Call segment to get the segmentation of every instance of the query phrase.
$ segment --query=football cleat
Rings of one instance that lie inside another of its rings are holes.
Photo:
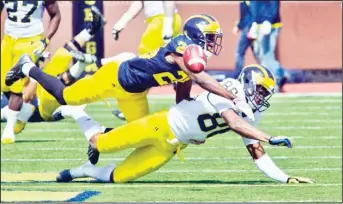
[[[71,175],[70,170],[66,169],[62,171],[57,175],[56,180],[58,182],[69,182],[73,180],[73,179]]]
[[[103,14],[101,13],[97,7],[93,6],[91,8],[93,21],[86,28],[89,33],[89,34],[94,35],[106,24],[106,21]]]
[[[125,121],[126,120],[124,115],[121,111],[117,110],[113,110],[115,111],[112,111],[113,116],[114,115],[121,120]]]
[[[287,181],[287,183],[294,184],[303,183],[307,183],[314,184],[315,182],[315,181],[309,178],[299,177],[289,177]]]
[[[15,137],[14,136],[12,137],[5,137],[1,138],[1,143],[4,144],[11,144],[15,143]]]
[[[26,125],[26,123],[19,120],[18,119],[14,127],[14,133],[17,134],[23,131]]]
[[[33,63],[31,58],[29,55],[25,54],[23,54],[19,59],[17,63],[8,71],[6,75],[5,82],[6,86],[10,86],[17,81],[25,77],[25,76],[22,71],[22,66],[26,63]]]
[[[88,156],[88,158],[91,163],[91,164],[96,165],[99,159],[99,155],[100,155],[99,151],[95,149],[90,145],[89,145],[87,154]]]

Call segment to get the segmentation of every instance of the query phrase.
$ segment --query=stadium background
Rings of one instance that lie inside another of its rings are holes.
[[[307,1],[303,2],[281,2],[281,18],[284,25],[280,33],[277,51],[277,56],[284,68],[290,71],[291,79],[285,90],[289,92],[307,92],[311,91],[328,92],[341,92],[342,72],[342,11],[341,2],[328,1],[324,2]],[[109,57],[125,51],[137,52],[141,35],[145,28],[143,12],[122,31],[118,41],[114,41],[112,37],[112,26],[129,6],[130,1],[86,1],[60,1],[59,5],[62,13],[62,20],[59,29],[47,48],[49,52],[53,53],[75,34],[84,27],[84,13],[93,4],[103,11],[107,20],[107,24],[97,38],[86,45],[86,52],[95,53],[100,57],[105,56]],[[186,20],[189,16],[201,13],[208,13],[214,15],[220,23],[224,32],[223,49],[220,56],[212,58],[208,64],[207,70],[220,80],[223,76],[229,76],[234,67],[235,57],[235,50],[238,38],[232,34],[232,28],[239,17],[239,2],[214,1],[210,2],[200,1],[196,2],[178,1],[176,5],[183,20]],[[256,63],[249,48],[246,57],[246,64]],[[171,87],[156,88],[157,92],[171,91]],[[94,72],[97,68],[88,67],[87,72]],[[1,27],[4,22],[5,12],[3,12],[1,18]],[[49,19],[48,15],[44,15],[45,27]],[[3,29],[1,29],[1,38],[3,35]]]

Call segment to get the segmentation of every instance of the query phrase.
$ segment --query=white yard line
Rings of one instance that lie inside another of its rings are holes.
[[[293,185],[285,184],[230,184],[169,184],[166,180],[166,184],[162,184],[158,183],[154,184],[134,183],[124,184],[90,184],[86,183],[82,185],[74,185],[72,181],[68,187],[75,188],[217,188],[230,187],[234,188],[239,187],[278,187],[282,188],[295,187],[320,187],[337,186],[341,186],[341,183],[333,183],[319,184],[321,183],[313,184],[291,184]],[[51,185],[41,185],[37,184],[34,186],[30,186],[30,188],[66,188],[66,186],[58,185],[55,186]],[[3,187],[6,187],[6,182],[2,183]],[[10,183],[7,185],[11,185]]]
[[[341,130],[342,128],[343,127],[338,124],[337,125],[331,126],[326,125],[320,126],[307,126],[309,127],[303,126],[280,126],[268,127],[268,130],[310,130],[329,129],[334,129]],[[29,128],[29,127],[24,130],[26,132],[53,132],[57,133],[62,132],[80,132],[81,134],[81,130],[77,128],[58,129],[51,128],[47,129],[41,128]]]
[[[50,140],[52,141],[56,140],[57,141],[85,141],[84,137],[80,136],[80,138],[51,138],[47,137],[41,138],[21,138],[16,141],[22,141],[20,140],[27,141],[46,141]],[[323,140],[342,139],[342,136],[327,136],[323,135],[317,136],[312,135],[310,138],[310,136],[306,137],[302,136],[289,136],[293,139],[301,140],[304,139],[308,140],[310,139]],[[216,141],[221,140],[242,140],[240,139],[242,138],[233,136],[231,137],[217,136],[219,137],[214,137],[210,139],[208,140],[211,141],[215,138]]]
[[[27,159],[4,158],[3,158],[2,157],[1,162],[56,162],[77,161],[85,161],[85,158],[50,158],[52,159],[47,158]],[[206,157],[186,157],[185,160],[190,161],[199,161],[216,160],[220,161],[239,160],[252,160],[252,158],[250,157]],[[325,159],[342,159],[342,157],[340,156],[310,156],[306,157],[306,156],[302,157],[284,156],[276,156],[272,157],[273,160],[298,159],[303,160],[307,160],[312,159],[310,160]],[[126,158],[120,157],[122,158],[103,158],[103,157],[99,160],[104,161],[122,161]],[[179,159],[175,157],[172,159],[179,162]],[[65,148],[63,149],[61,148],[57,150],[63,150],[68,149],[70,148]],[[87,150],[84,148],[82,148],[82,150]],[[51,149],[48,150],[51,151]],[[39,148],[38,151],[40,150]]]

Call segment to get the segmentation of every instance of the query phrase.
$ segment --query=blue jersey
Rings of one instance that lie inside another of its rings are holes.
[[[119,68],[118,78],[119,82],[124,89],[129,92],[133,93],[137,93],[142,92],[152,87],[161,86],[177,82],[183,82],[189,80],[188,75],[180,69],[180,67],[176,64],[171,64],[166,61],[165,56],[170,53],[174,53],[182,56],[187,45],[193,44],[195,43],[184,35],[179,35],[171,40],[167,45],[158,49],[157,51],[143,55],[137,57],[126,61],[121,64]]]

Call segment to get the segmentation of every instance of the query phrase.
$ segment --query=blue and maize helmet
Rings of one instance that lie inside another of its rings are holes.
[[[222,40],[223,34],[220,26],[217,20],[213,17],[209,15],[205,14],[196,15],[192,16],[185,21],[183,29],[183,34],[193,41],[196,44],[200,46],[204,49],[206,56],[209,57],[213,55],[219,55],[222,48]]]
[[[238,81],[242,84],[248,103],[252,108],[254,110],[258,110],[260,113],[270,107],[270,105],[268,101],[275,92],[275,80],[273,74],[266,68],[260,65],[254,64],[253,65],[249,65],[243,68],[242,71],[238,77]]]

